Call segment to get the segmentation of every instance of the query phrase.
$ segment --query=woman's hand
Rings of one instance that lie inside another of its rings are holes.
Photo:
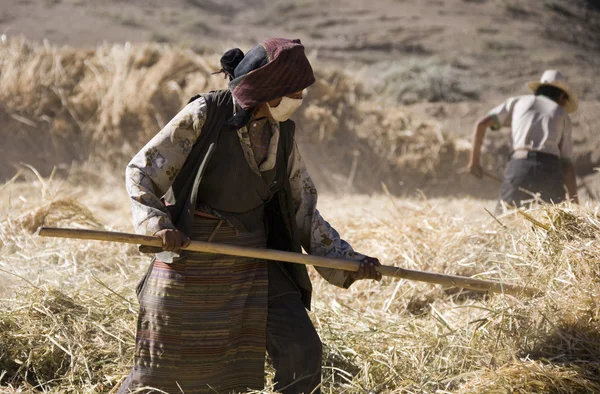
[[[178,230],[168,229],[164,229],[155,233],[155,236],[161,238],[163,244],[162,246],[165,251],[173,252],[177,253],[181,250],[179,249],[189,246],[191,240],[183,233]]]
[[[377,258],[370,257],[366,256],[361,262],[358,271],[351,273],[350,277],[355,280],[368,279],[372,279],[378,281],[382,280],[382,274],[376,270],[376,267],[382,265]]]

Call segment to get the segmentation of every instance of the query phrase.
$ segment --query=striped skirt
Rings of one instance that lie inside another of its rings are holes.
[[[263,389],[266,342],[267,303],[268,293],[268,267],[264,261],[230,256],[190,253],[186,258],[171,264],[155,261],[152,271],[139,296],[140,308],[137,329],[134,366],[129,376],[120,388],[119,393],[136,392],[154,392],[150,389],[139,390],[146,387],[156,388],[169,393],[229,393]],[[231,227],[216,220],[196,217],[193,232],[193,239],[242,246],[258,248],[266,248],[266,236],[264,231],[252,233],[238,233]]]

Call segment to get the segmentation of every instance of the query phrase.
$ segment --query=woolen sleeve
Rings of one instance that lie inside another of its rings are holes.
[[[362,260],[365,256],[355,252],[348,242],[342,239],[336,230],[322,217],[317,209],[317,191],[302,159],[296,143],[288,160],[288,173],[296,217],[296,221],[299,231],[302,246],[307,253],[314,255],[329,257],[335,257],[352,260]],[[314,268],[330,283],[347,289],[353,282],[347,271],[318,267]]]
[[[198,138],[205,121],[207,108],[204,98],[200,97],[189,104],[172,119],[168,124],[141,149],[128,164],[126,170],[126,187],[132,205],[133,225],[137,234],[153,235],[161,229],[175,229],[161,198],[165,195],[183,166],[194,144]]]

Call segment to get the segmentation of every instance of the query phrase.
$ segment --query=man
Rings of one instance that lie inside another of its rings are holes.
[[[174,255],[192,239],[247,247],[268,248],[314,254],[362,261],[359,270],[353,273],[321,268],[316,270],[330,283],[347,289],[357,279],[381,279],[378,260],[356,253],[322,217],[316,208],[317,193],[294,141],[295,126],[289,117],[302,103],[304,90],[316,81],[300,41],[275,38],[261,43],[244,55],[239,49],[229,50],[221,59],[222,71],[230,77],[229,89],[196,96],[129,163],[126,173],[127,189],[130,195],[136,232],[161,237],[166,252],[159,254],[138,288],[140,306],[133,369],[119,392],[154,392],[148,386],[170,393],[229,393],[263,389],[265,353],[267,349],[275,369],[275,389],[285,394],[318,393],[321,379],[322,347],[305,308],[310,308],[311,284],[305,265],[274,263],[248,258],[192,253]]]
[[[497,130],[504,126],[512,128],[512,141],[513,153],[505,173],[500,195],[500,203],[518,207],[525,201],[534,198],[531,193],[536,193],[545,202],[559,203],[568,198],[577,203],[578,199],[577,195],[575,171],[572,161],[572,127],[569,115],[578,109],[578,99],[571,91],[564,76],[556,70],[546,70],[540,80],[527,83],[534,94],[509,98],[507,101],[493,109],[487,115],[476,122],[473,135],[473,146],[469,166],[470,172],[477,177],[481,177],[483,172],[480,162],[481,147],[487,128]],[[564,196],[566,187],[568,197]]]

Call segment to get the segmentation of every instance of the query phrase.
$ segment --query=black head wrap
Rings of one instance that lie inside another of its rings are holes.
[[[227,50],[220,59],[220,63],[222,67],[217,73],[224,73],[228,77],[230,81],[234,79],[234,72],[236,68],[239,64],[244,58],[244,53],[238,48]]]

